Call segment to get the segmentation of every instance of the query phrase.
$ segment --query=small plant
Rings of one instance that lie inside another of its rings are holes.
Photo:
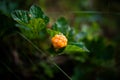
[[[70,53],[76,54],[76,51],[78,55],[79,54],[83,52],[89,52],[89,51],[85,46],[83,42],[79,41],[76,40],[75,37],[77,34],[77,33],[74,28],[71,28],[66,19],[62,17],[57,20],[52,26],[53,27],[49,28],[47,26],[49,22],[49,17],[45,15],[41,8],[35,5],[32,5],[29,11],[20,10],[16,10],[12,12],[12,18],[19,23],[15,25],[18,27],[19,27],[20,31],[19,33],[21,34],[23,38],[27,39],[32,45],[40,51],[40,53],[44,53],[44,55],[49,55],[54,57],[61,54],[67,54],[68,56],[72,54]],[[56,66],[70,79],[68,75],[63,71],[55,64],[55,66]],[[51,62],[55,63],[52,61],[51,61]],[[44,44],[44,48],[43,46]]]

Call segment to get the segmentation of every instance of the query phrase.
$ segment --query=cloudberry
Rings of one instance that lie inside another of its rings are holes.
[[[54,47],[55,48],[62,48],[66,46],[67,45],[67,41],[68,41],[66,37],[62,34],[56,34],[51,40]]]

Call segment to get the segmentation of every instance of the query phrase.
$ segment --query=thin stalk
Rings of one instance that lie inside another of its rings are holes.
[[[63,71],[55,62],[52,62],[54,65],[55,66],[66,76],[69,80],[73,80],[72,79],[69,75],[68,77],[68,74]]]
[[[46,56],[46,54],[33,43],[26,37],[22,34],[18,32],[20,36],[21,36],[27,41],[35,48],[41,53]],[[50,62],[54,64],[53,65],[57,67],[69,80],[73,80],[72,79],[69,75],[68,77],[68,74],[61,69],[51,58],[49,58]]]

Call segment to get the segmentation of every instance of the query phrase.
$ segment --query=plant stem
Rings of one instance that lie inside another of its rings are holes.
[[[20,36],[21,36],[26,40],[35,48],[41,53],[46,56],[46,54],[33,43],[26,37],[22,34],[18,32]],[[54,64],[53,65],[57,67],[69,80],[73,80],[72,79],[69,75],[68,77],[68,74],[61,69],[51,58],[49,58],[50,62]]]

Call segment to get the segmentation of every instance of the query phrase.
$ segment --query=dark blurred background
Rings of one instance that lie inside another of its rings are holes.
[[[31,5],[35,4],[41,7],[45,14],[49,16],[50,20],[49,24],[51,25],[55,20],[61,16],[64,16],[68,21],[71,26],[75,28],[78,32],[82,31],[89,35],[85,36],[77,36],[80,37],[81,41],[84,41],[87,47],[90,51],[87,55],[74,55],[74,58],[71,58],[71,56],[63,55],[60,56],[55,58],[55,62],[74,80],[120,80],[120,26],[120,21],[119,23],[120,15],[120,1],[116,0],[62,0],[0,0],[0,80],[14,80],[12,79],[19,80],[69,80],[68,78],[55,67],[51,64],[45,62],[47,61],[42,57],[38,57],[37,52],[28,42],[19,36],[16,32],[21,30],[15,26],[16,22],[12,19],[11,14],[11,12],[17,9],[28,10]],[[89,28],[86,27],[89,26]]]

